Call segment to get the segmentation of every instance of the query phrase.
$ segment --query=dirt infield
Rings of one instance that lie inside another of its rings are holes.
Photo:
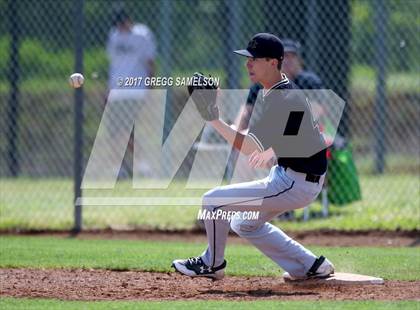
[[[386,247],[393,247],[420,246],[420,231],[345,231],[323,230],[315,231],[293,232],[285,232],[296,240],[306,245],[329,246],[353,246]],[[158,231],[138,230],[128,231],[106,230],[99,230],[95,231],[83,231],[74,237],[81,239],[114,239],[170,241],[193,242],[206,242],[205,232],[200,230],[184,231]],[[0,235],[17,235],[54,237],[65,238],[69,237],[69,233],[61,231],[35,231],[21,232],[11,231],[7,232],[2,231]],[[229,237],[229,243],[247,244],[247,241],[232,233]]]
[[[193,279],[174,273],[155,273],[149,272],[97,270],[41,269],[0,269],[0,296],[21,297],[54,298],[69,300],[210,300],[263,300],[268,299],[291,300],[420,300],[420,281],[386,281],[384,285],[345,286],[341,285],[302,285],[296,286],[284,283],[281,277],[227,277],[223,280],[214,282],[210,279],[198,278]]]

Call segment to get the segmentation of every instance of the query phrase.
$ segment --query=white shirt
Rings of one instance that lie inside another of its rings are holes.
[[[107,52],[110,62],[109,82],[108,83],[110,89],[121,89],[121,78],[124,83],[127,78],[137,78],[142,77],[143,79],[148,76],[149,67],[148,62],[154,59],[156,54],[156,47],[153,34],[147,26],[142,24],[135,24],[129,32],[122,32],[115,28],[111,29],[109,36],[107,47]],[[146,88],[143,82],[134,87],[130,84],[129,89],[142,89]]]

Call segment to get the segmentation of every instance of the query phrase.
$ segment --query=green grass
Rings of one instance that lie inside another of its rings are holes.
[[[385,174],[406,174],[419,175],[420,169],[420,159],[417,154],[411,153],[413,154],[386,154],[386,164],[384,170]],[[370,175],[374,172],[375,162],[374,156],[363,156],[358,154],[356,159],[357,171],[362,175]],[[365,138],[358,137],[357,140],[352,138],[352,148],[355,149],[359,147],[362,148],[372,142]],[[353,150],[353,155],[355,152]]]
[[[365,92],[369,94],[374,94],[376,90],[376,74],[373,67],[358,65],[356,65],[351,68],[350,79],[350,87],[352,90]],[[387,75],[386,85],[388,93],[398,92],[419,93],[420,80],[417,74],[413,71],[412,73],[407,72],[401,73],[391,73]]]
[[[361,178],[362,200],[343,207],[331,207],[331,216],[325,219],[321,218],[313,219],[306,223],[298,222],[289,222],[281,223],[281,227],[285,229],[295,230],[324,229],[355,230],[376,229],[390,230],[405,229],[420,229],[420,200],[419,179],[417,175],[410,176],[402,175],[382,176],[366,175]],[[313,211],[321,209],[320,204],[314,204]],[[298,217],[304,212],[300,209],[297,213]]]
[[[169,266],[173,258],[194,255],[201,252],[205,244],[200,243],[158,242],[118,240],[84,240],[64,238],[30,237],[4,237],[0,238],[0,268],[13,267],[54,268],[96,268],[118,270],[139,270],[165,272],[172,270]],[[411,301],[392,302],[372,301],[289,301],[285,302],[267,301],[240,302],[220,301],[177,301],[171,302],[105,301],[88,302],[80,301],[64,301],[52,299],[32,299],[0,298],[0,309],[135,309],[226,309],[234,307],[245,309],[324,309],[417,309],[419,302]],[[365,273],[380,276],[386,279],[413,280],[420,280],[420,252],[414,248],[328,248],[312,247],[313,252],[325,254],[334,261],[339,271]],[[277,266],[251,246],[245,245],[230,245],[227,249],[226,257],[229,262],[228,274],[248,276],[279,276],[281,272]]]
[[[39,309],[41,310],[56,309],[155,309],[231,309],[234,307],[241,309],[297,309],[302,310],[325,309],[358,310],[385,309],[418,309],[419,303],[414,301],[384,302],[380,301],[304,301],[279,302],[273,301],[237,302],[213,301],[186,301],[164,302],[109,301],[84,302],[80,301],[65,301],[50,299],[26,299],[2,298],[0,301],[0,308],[5,309]]]
[[[204,243],[167,242],[159,241],[107,240],[84,240],[65,238],[2,236],[0,240],[0,268],[14,267],[51,268],[90,268],[120,270],[136,270],[162,272],[171,271],[170,264],[173,259],[198,255],[205,247]],[[338,247],[309,247],[315,253],[325,255],[334,262],[338,271],[373,275],[382,277],[386,279],[405,280],[420,280],[420,251],[416,248],[374,248]],[[227,274],[231,275],[254,276],[281,276],[280,268],[251,245],[228,245],[226,255],[228,262]]]
[[[393,175],[388,174],[381,176],[361,175],[362,200],[343,207],[331,206],[331,216],[325,219],[321,218],[313,219],[307,222],[283,222],[279,223],[284,230],[334,229],[341,230],[356,230],[376,229],[391,230],[400,229],[405,230],[420,229],[420,194],[419,187],[420,181],[417,175]],[[0,179],[0,229],[71,229],[73,224],[73,188],[71,179]],[[194,227],[199,206],[88,206],[83,209],[83,224],[86,229],[100,228],[131,229],[135,228],[158,229],[190,229]],[[116,190],[96,191],[85,191],[85,197],[96,197],[100,196],[111,197],[148,197],[152,196],[163,197],[199,197],[206,190],[182,191],[182,183],[176,183],[168,191],[136,190],[131,189],[131,182],[127,181],[118,182]],[[310,210],[320,210],[320,204],[314,203]],[[300,209],[296,215],[301,216],[302,211]]]

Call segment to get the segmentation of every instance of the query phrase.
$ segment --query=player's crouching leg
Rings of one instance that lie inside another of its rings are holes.
[[[255,236],[263,226],[263,223],[258,223],[257,221],[253,221],[245,220],[239,217],[232,219],[232,220],[230,224],[232,230],[241,237],[247,239],[249,239]]]
[[[203,259],[207,258],[205,253],[203,256],[192,257],[187,259],[177,259],[172,262],[172,267],[181,274],[186,275],[192,277],[204,277],[211,278],[215,280],[221,280],[224,276],[224,270],[227,264],[223,257],[220,264],[214,265],[217,267],[212,267],[206,264]],[[204,214],[212,214],[218,206],[214,204],[217,188],[213,190],[206,193],[203,197],[202,212],[207,212]],[[207,234],[215,234],[214,228],[211,224],[210,227],[206,227]],[[209,247],[206,252],[208,252],[210,248],[214,248],[214,244],[209,245]],[[229,225],[227,221],[227,225],[226,238],[229,229]],[[208,222],[213,222],[213,220],[205,220],[204,222],[208,224]],[[220,230],[224,230],[222,226]]]
[[[226,201],[221,198],[219,193],[221,192],[219,186],[208,191],[203,195],[202,202],[202,209],[205,210],[213,212],[217,207],[226,204]]]

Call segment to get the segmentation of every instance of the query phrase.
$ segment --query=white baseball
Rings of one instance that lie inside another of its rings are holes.
[[[74,73],[69,77],[69,81],[70,85],[74,88],[79,88],[83,85],[84,81],[84,78],[82,74],[78,73]]]

